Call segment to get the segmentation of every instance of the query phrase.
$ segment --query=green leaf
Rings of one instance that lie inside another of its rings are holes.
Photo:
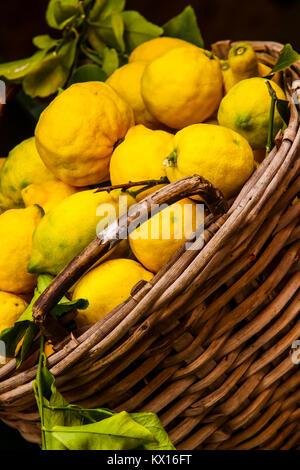
[[[56,439],[60,441],[67,449],[72,450],[127,450],[139,448],[144,444],[151,443],[155,444],[155,439],[152,433],[145,427],[134,421],[127,412],[123,411],[101,421],[89,424],[77,426],[52,426],[51,431]]]
[[[300,59],[300,55],[295,51],[291,45],[292,44],[286,44],[281,51],[281,52],[275,65],[272,69],[271,73],[274,74],[274,73],[282,71],[288,68],[297,61],[299,61]]]
[[[120,50],[122,52],[126,51],[125,50],[125,45],[123,37],[124,35],[124,23],[121,14],[117,13],[113,13],[111,16],[112,26],[114,33],[116,39]]]
[[[57,53],[48,54],[46,58],[40,63],[28,74],[26,76],[23,82],[24,91],[31,97],[46,97],[56,92],[59,88],[64,86],[69,76],[71,68],[75,58],[77,43],[77,39],[75,38],[63,45]]]
[[[59,44],[59,40],[51,38],[49,35],[45,34],[46,35],[40,35],[33,38],[33,44],[38,48],[42,50],[45,49],[48,51]]]
[[[277,109],[281,117],[287,126],[288,126],[290,118],[290,110],[289,103],[287,100],[283,100],[277,99],[276,106],[277,104]]]
[[[129,450],[133,449],[150,450],[175,450],[157,416],[153,413],[136,413],[130,414],[124,411],[118,413],[105,409],[85,409],[75,405],[70,405],[56,389],[54,376],[47,370],[45,353],[41,352],[39,362],[36,379],[33,384],[42,424],[43,449],[50,450]],[[43,337],[41,343],[41,351],[43,344]]]
[[[37,287],[30,303],[13,327],[6,329],[0,333],[0,340],[5,341],[7,356],[14,358],[17,346],[23,337],[23,343],[17,355],[17,365],[19,366],[26,357],[39,330],[39,329],[35,324],[32,317],[33,313],[32,307],[37,300],[44,291],[51,283],[54,278],[51,276],[46,274],[38,277]],[[74,309],[86,309],[88,306],[88,301],[83,299],[79,299],[75,301],[70,301],[64,296],[55,308],[51,310],[51,315],[57,318]]]
[[[49,25],[53,28],[62,30],[65,26],[77,17],[82,15],[82,11],[80,7],[80,0],[50,0],[46,12],[46,20]]]
[[[42,62],[46,55],[46,51],[42,50],[35,53],[32,57],[11,62],[0,64],[0,77],[3,77],[9,80],[19,80],[25,77],[29,73],[38,65]]]
[[[131,413],[130,415],[135,421],[148,429],[152,434],[155,438],[156,442],[155,443],[151,442],[144,445],[144,450],[176,450],[169,437],[162,425],[158,417],[155,413],[147,412],[142,413]]]
[[[76,83],[86,82],[91,81],[101,81],[105,82],[108,77],[107,75],[101,67],[97,65],[93,64],[86,64],[77,68],[72,75],[72,76],[68,84],[69,85]]]
[[[139,45],[151,39],[158,37],[162,35],[164,31],[161,27],[155,25],[146,20],[141,14],[135,11],[125,11],[121,13],[124,22],[125,28],[125,40],[127,52],[130,52],[134,49]]]
[[[109,16],[113,13],[119,13],[124,10],[125,6],[126,0],[96,0],[92,9],[89,16],[89,20],[92,21],[96,21],[100,19],[100,17],[104,19]]]
[[[109,76],[118,68],[119,64],[119,60],[117,52],[115,49],[112,49],[106,48],[104,53],[104,57],[102,67],[105,73]]]
[[[197,18],[194,10],[191,6],[187,6],[180,14],[169,21],[163,26],[164,30],[164,35],[166,36],[179,38],[189,42],[203,48],[204,44],[202,36],[197,22]]]

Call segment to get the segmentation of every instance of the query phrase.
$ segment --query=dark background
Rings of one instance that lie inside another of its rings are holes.
[[[238,0],[128,0],[126,9],[136,9],[154,23],[161,25],[189,4],[193,6],[197,14],[201,31],[207,48],[213,42],[221,39],[244,40],[271,40],[285,43],[290,42],[300,53],[300,0],[250,0],[246,1]],[[33,36],[47,32],[51,32],[45,23],[45,10],[48,0],[1,0],[0,11],[0,58],[7,60],[15,60],[32,54],[34,50],[31,40]],[[14,145],[32,134],[33,130],[25,115],[22,111],[13,105],[6,112],[5,118],[0,124],[0,156],[4,156]],[[17,431],[0,424],[0,450],[11,449],[39,449],[21,438]]]

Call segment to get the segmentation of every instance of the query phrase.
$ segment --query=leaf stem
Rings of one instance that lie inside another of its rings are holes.
[[[275,107],[277,100],[277,96],[275,91],[268,80],[265,81],[266,85],[267,84],[270,96],[271,96],[271,101],[270,110],[269,121],[268,134],[266,151],[268,155],[269,154],[273,146],[273,139],[274,121]]]
[[[42,450],[46,450],[46,443],[44,421],[44,409],[43,398],[42,375],[42,367],[45,359],[44,348],[45,339],[43,333],[41,336],[40,347],[40,349],[38,365],[36,379],[37,389],[37,393],[39,404],[39,409],[41,421],[42,446]]]
[[[160,179],[156,180],[146,180],[142,181],[134,182],[129,181],[129,183],[116,185],[97,188],[94,193],[106,191],[109,192],[116,189],[121,189],[125,191],[130,188],[132,187],[139,186],[145,186],[148,188],[142,188],[135,192],[138,194],[143,191],[154,186],[164,184],[168,184],[169,182],[168,178],[166,177],[161,177]],[[134,192],[131,193],[134,194]]]

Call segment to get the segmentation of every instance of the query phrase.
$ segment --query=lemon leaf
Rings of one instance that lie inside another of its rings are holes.
[[[111,16],[112,27],[120,50],[123,52],[125,51],[125,45],[123,37],[124,35],[124,23],[122,17],[119,13],[113,13]]]
[[[197,22],[197,18],[194,10],[191,6],[187,6],[181,13],[166,23],[163,27],[165,36],[173,37],[182,39],[196,45],[200,47],[204,47],[204,42]]]
[[[50,0],[46,12],[46,20],[49,26],[53,28],[61,30],[70,22],[78,16],[82,14],[79,0]]]
[[[300,54],[297,53],[290,44],[286,44],[281,51],[277,61],[275,65],[272,69],[271,74],[282,71],[288,68],[297,61],[299,61],[300,59]]]
[[[33,56],[23,59],[6,63],[0,64],[0,77],[4,77],[9,80],[19,80],[23,78],[35,68],[38,64],[42,62],[46,55],[47,51],[41,50],[36,52]]]
[[[107,75],[101,67],[95,64],[86,64],[77,68],[72,75],[72,77],[68,83],[69,87],[71,84],[92,81],[103,81],[103,82],[107,79]]]
[[[51,38],[49,35],[45,34],[46,35],[41,35],[34,37],[32,41],[33,43],[37,48],[42,50],[45,49],[48,51],[52,48],[58,45],[59,41],[59,40]]]
[[[104,52],[104,56],[103,63],[102,67],[107,76],[109,76],[118,68],[119,64],[119,60],[118,55],[116,50],[112,48],[113,49],[106,48]]]
[[[126,0],[95,0],[93,7],[90,12],[89,17],[90,21],[97,21],[100,17],[105,18],[109,16],[113,13],[119,13],[124,10],[125,6]]]
[[[163,29],[146,20],[141,14],[136,11],[123,11],[121,14],[124,22],[125,28],[125,40],[128,52],[130,52],[134,49],[139,45],[151,39],[161,36],[163,33]]]
[[[58,53],[55,52],[46,56],[29,74],[27,74],[23,81],[23,87],[25,92],[32,97],[46,97],[56,92],[59,88],[64,86],[69,76],[70,70],[75,58],[77,42],[77,38],[74,38],[61,47]]]

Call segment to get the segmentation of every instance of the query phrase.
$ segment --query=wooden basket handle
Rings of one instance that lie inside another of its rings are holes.
[[[121,240],[119,234],[126,229],[127,234],[128,227],[134,222],[136,227],[138,223],[142,223],[147,220],[148,216],[151,212],[151,208],[154,204],[159,206],[165,203],[172,204],[186,197],[199,195],[215,216],[220,216],[227,212],[228,206],[221,192],[205,179],[197,174],[180,180],[163,187],[140,202],[131,207],[129,212],[123,215],[103,231],[76,257],[70,263],[53,281],[49,287],[43,292],[33,306],[33,318],[47,338],[51,339],[55,343],[64,339],[67,333],[63,327],[55,318],[50,315],[51,311],[70,288],[80,279],[82,275],[98,261],[103,256],[118,244]],[[158,212],[163,208],[158,208]]]

